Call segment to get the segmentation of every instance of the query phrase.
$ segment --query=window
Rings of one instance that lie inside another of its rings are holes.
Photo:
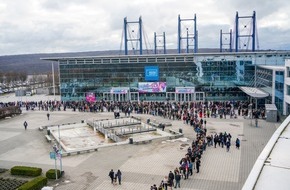
[[[287,86],[287,95],[289,95],[290,97],[290,86],[288,84]]]
[[[287,77],[290,77],[290,67],[286,67],[287,73]]]

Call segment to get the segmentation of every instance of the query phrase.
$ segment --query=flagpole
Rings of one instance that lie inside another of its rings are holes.
[[[52,70],[53,84],[53,89],[54,101],[55,99],[55,83],[54,70],[54,66],[52,61]]]

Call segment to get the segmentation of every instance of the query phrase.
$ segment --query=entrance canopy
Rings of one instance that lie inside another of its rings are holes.
[[[248,95],[254,98],[264,98],[269,96],[269,94],[257,88],[251,87],[239,87],[240,89]]]

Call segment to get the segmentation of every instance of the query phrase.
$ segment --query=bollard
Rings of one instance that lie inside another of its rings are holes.
[[[129,144],[133,144],[133,138],[131,137],[129,137]]]

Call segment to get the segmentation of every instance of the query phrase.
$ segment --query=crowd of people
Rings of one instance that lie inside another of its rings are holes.
[[[67,108],[73,111],[88,112],[103,112],[105,111],[112,112],[116,109],[125,114],[126,116],[133,112],[139,114],[148,114],[162,116],[162,117],[175,120],[176,119],[180,120],[182,119],[186,122],[192,124],[193,119],[192,115],[197,111],[199,116],[210,117],[214,117],[225,118],[229,116],[231,118],[235,118],[238,116],[246,116],[251,115],[256,117],[261,118],[265,117],[265,112],[264,108],[256,109],[249,109],[250,102],[235,101],[219,102],[211,102],[213,101],[205,102],[142,102],[144,101],[135,102],[125,101],[127,102],[109,101],[98,101],[94,102],[80,101],[50,101],[35,101],[25,102],[21,101],[4,103],[0,102],[0,108],[17,105],[18,106],[23,107],[27,110],[60,111],[66,111]]]
[[[186,180],[194,175],[194,169],[198,175],[200,171],[202,156],[207,147],[221,147],[224,148],[225,146],[228,153],[230,150],[232,138],[231,133],[223,132],[212,134],[207,134],[206,121],[207,118],[222,118],[226,119],[227,115],[231,118],[236,118],[237,114],[242,116],[248,114],[248,102],[195,102],[125,102],[103,101],[94,102],[92,103],[84,101],[73,101],[69,102],[59,101],[40,101],[38,102],[18,102],[0,103],[0,108],[12,106],[17,106],[25,108],[27,111],[36,109],[44,111],[65,111],[69,108],[71,111],[88,112],[113,112],[116,110],[128,116],[132,113],[139,114],[148,114],[174,120],[181,120],[185,124],[190,125],[194,130],[196,134],[191,144],[188,148],[184,156],[180,160],[176,168],[169,172],[170,173],[163,178],[158,186],[155,184],[151,186],[151,190],[165,190],[180,187],[182,179]],[[117,184],[117,179],[120,185],[121,183],[121,173],[119,169],[115,174],[112,169],[109,174],[112,184]],[[263,108],[252,113],[256,115],[263,117]],[[240,141],[238,137],[235,142],[238,150],[240,146]],[[49,121],[49,113],[47,113],[47,118]]]
[[[151,186],[150,190],[169,190],[173,188],[180,188],[181,184],[181,179],[187,180],[189,177],[193,175],[193,170],[196,170],[197,175],[200,171],[201,163],[202,156],[207,147],[213,146],[215,149],[218,146],[222,148],[226,147],[226,151],[229,152],[231,144],[232,138],[231,134],[226,132],[222,132],[213,134],[207,134],[206,122],[205,118],[206,114],[202,115],[197,109],[193,114],[189,114],[185,112],[183,117],[186,117],[183,122],[192,125],[196,134],[196,136],[187,150],[185,156],[181,158],[178,165],[174,170],[169,172],[170,173],[163,178],[158,187],[156,184]],[[238,137],[236,140],[236,148],[239,149],[240,145],[240,141]],[[192,121],[188,122],[186,118],[189,116],[192,117]]]

